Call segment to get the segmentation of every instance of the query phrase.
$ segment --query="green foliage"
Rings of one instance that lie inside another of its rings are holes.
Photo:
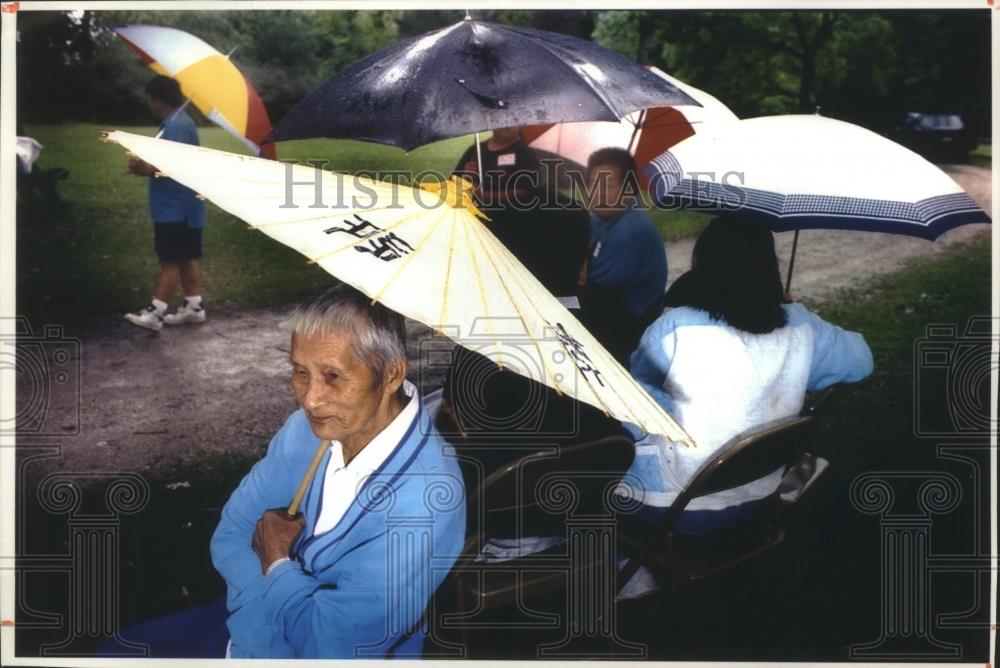
[[[877,461],[891,456],[894,448],[927,446],[913,439],[914,381],[914,346],[916,341],[927,336],[927,325],[939,323],[955,324],[961,334],[971,316],[988,316],[990,312],[990,284],[991,254],[989,234],[984,234],[967,244],[954,248],[937,260],[928,260],[847,291],[821,309],[822,317],[847,329],[863,333],[873,352],[875,367],[873,375],[861,384],[847,388],[832,403],[828,418],[824,419],[821,451],[830,453],[829,457],[850,471],[878,465]],[[917,456],[915,449],[907,458],[912,462]],[[942,404],[950,399],[940,396]]]
[[[98,119],[139,122],[148,120],[141,88],[151,74],[131,50],[109,30],[116,24],[146,24],[172,27],[192,33],[225,54],[234,49],[232,59],[257,89],[275,121],[328,77],[366,55],[399,39],[398,11],[301,11],[281,10],[262,12],[117,10],[83,13],[80,20],[61,12],[34,12],[26,14],[20,27],[19,62],[23,67],[25,105],[21,114],[32,122]]]
[[[594,40],[627,56],[661,67],[675,76],[718,97],[740,117],[811,112],[819,105],[823,114],[857,122],[879,129],[891,127],[905,110],[943,109],[961,111],[980,134],[989,134],[988,116],[990,83],[989,66],[990,46],[988,12],[956,11],[915,12],[633,11],[612,10],[597,13]]]
[[[698,236],[712,220],[712,216],[696,212],[681,210],[672,210],[668,211],[654,207],[649,210],[651,220],[664,241],[668,242]]]
[[[640,12],[633,11],[613,10],[599,13],[593,34],[594,41],[631,59],[635,59],[638,54],[637,28]]]
[[[953,10],[886,12],[623,10],[589,11],[504,9],[472,10],[474,19],[557,31],[590,38],[633,59],[655,65],[719,98],[741,117],[813,111],[819,105],[823,114],[882,129],[891,127],[905,110],[952,110],[963,112],[978,134],[989,135],[990,91],[990,45],[989,12]],[[170,26],[191,32],[225,53],[236,46],[233,60],[256,86],[275,122],[328,77],[369,54],[396,41],[461,21],[465,12],[452,10],[304,11],[176,11],[118,10],[74,12],[28,12],[19,17],[20,117],[34,123],[70,120],[147,121],[140,90],[149,75],[136,56],[107,30],[115,23],[141,23]]]
[[[657,66],[685,81],[711,92],[742,117],[791,111],[795,94],[794,81],[787,76],[791,68],[788,55],[776,45],[778,27],[771,23],[775,14],[723,12],[610,11],[598,13],[594,40],[625,55]],[[648,34],[648,48],[644,49],[639,29],[641,25]]]
[[[992,147],[990,143],[980,143],[969,155],[968,159],[970,164],[987,169],[992,169]]]

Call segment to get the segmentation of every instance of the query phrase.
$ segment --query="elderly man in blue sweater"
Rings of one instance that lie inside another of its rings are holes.
[[[212,562],[228,583],[229,657],[305,658],[420,657],[424,637],[419,622],[433,592],[451,568],[462,547],[465,530],[464,490],[460,470],[421,404],[415,388],[407,379],[404,319],[346,285],[336,286],[298,308],[290,318],[292,387],[301,409],[292,414],[270,443],[266,455],[251,470],[227,502],[211,544]],[[303,500],[301,516],[289,517],[286,508],[322,439],[331,441]]]
[[[645,329],[662,312],[667,276],[667,262],[664,244],[646,212],[638,206],[637,197],[639,189],[635,160],[625,149],[607,148],[594,152],[588,160],[587,181],[590,210],[591,251],[586,270],[583,296],[583,321],[612,354],[627,366],[628,358]]]

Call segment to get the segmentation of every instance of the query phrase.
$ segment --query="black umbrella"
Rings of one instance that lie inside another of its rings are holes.
[[[456,24],[399,42],[358,61],[324,83],[288,113],[264,141],[275,141],[320,137],[347,138],[393,145],[408,150],[434,141],[494,128],[583,120],[616,120],[640,108],[675,105],[700,105],[681,90],[632,61],[595,43],[566,35],[527,28],[501,25],[467,19]]]

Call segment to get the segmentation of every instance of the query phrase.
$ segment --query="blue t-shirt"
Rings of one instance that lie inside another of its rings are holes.
[[[206,218],[206,203],[198,199],[194,191],[169,178],[149,176],[149,204],[151,217],[154,224],[180,223],[186,220],[189,227],[195,230],[204,227]],[[175,110],[162,122],[160,138],[196,146],[200,144],[196,127],[192,119],[182,110]]]
[[[610,290],[630,313],[639,316],[646,315],[661,302],[665,290],[668,270],[664,243],[645,211],[633,205],[613,218],[605,220],[593,214],[590,221],[591,239],[594,244],[588,267],[587,280],[590,284]]]

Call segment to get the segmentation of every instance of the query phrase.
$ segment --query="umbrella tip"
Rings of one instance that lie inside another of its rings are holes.
[[[465,209],[475,216],[487,221],[490,219],[478,209],[472,196],[473,187],[470,181],[453,175],[447,181],[422,183],[418,184],[422,189],[439,195],[445,203],[453,207]]]
[[[468,9],[465,10],[465,15],[464,20],[467,21],[471,21],[472,19],[470,13]]]

